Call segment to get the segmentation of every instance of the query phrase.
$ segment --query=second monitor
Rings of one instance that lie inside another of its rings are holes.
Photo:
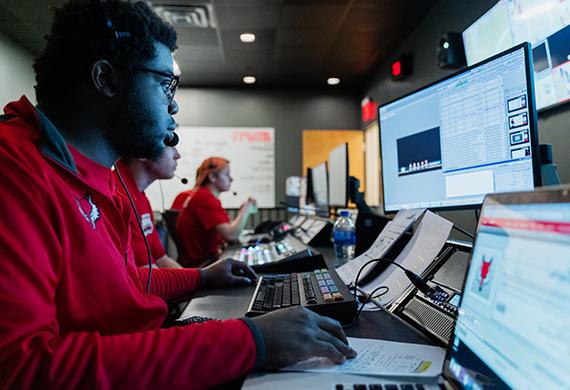
[[[447,209],[480,206],[486,193],[531,190],[540,184],[536,114],[533,92],[531,50],[529,44],[522,44],[437,82],[379,107],[380,141],[385,212],[393,212],[403,208]]]

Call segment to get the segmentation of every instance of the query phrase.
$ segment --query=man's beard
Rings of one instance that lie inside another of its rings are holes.
[[[159,128],[159,124],[152,117],[145,108],[143,102],[132,88],[129,89],[124,102],[109,118],[104,127],[105,136],[110,145],[118,156],[122,158],[145,158],[154,160],[159,158],[163,152],[165,147],[164,143],[153,134],[153,129]]]

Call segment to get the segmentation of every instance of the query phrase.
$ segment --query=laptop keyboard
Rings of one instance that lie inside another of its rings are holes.
[[[421,384],[389,384],[372,383],[368,384],[337,384],[333,385],[332,390],[425,390],[425,386]]]

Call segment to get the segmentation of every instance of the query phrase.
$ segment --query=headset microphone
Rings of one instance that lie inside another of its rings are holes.
[[[179,138],[177,134],[176,133],[172,131],[167,139],[164,140],[164,144],[167,146],[172,147],[176,146],[179,142]]]
[[[179,179],[180,179],[181,183],[184,184],[188,184],[188,179],[186,177],[182,177],[175,174],[174,176]]]

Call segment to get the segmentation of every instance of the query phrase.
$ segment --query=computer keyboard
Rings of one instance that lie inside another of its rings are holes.
[[[354,384],[337,384],[333,385],[331,390],[424,390],[427,388],[422,384],[405,383],[399,384],[393,384],[371,383],[356,383]]]
[[[312,271],[281,274],[264,275],[260,277],[246,316],[253,316],[292,306],[302,305],[320,314],[334,318],[344,323],[350,323],[353,319],[357,306],[353,296],[334,272],[326,268],[320,268]]]

